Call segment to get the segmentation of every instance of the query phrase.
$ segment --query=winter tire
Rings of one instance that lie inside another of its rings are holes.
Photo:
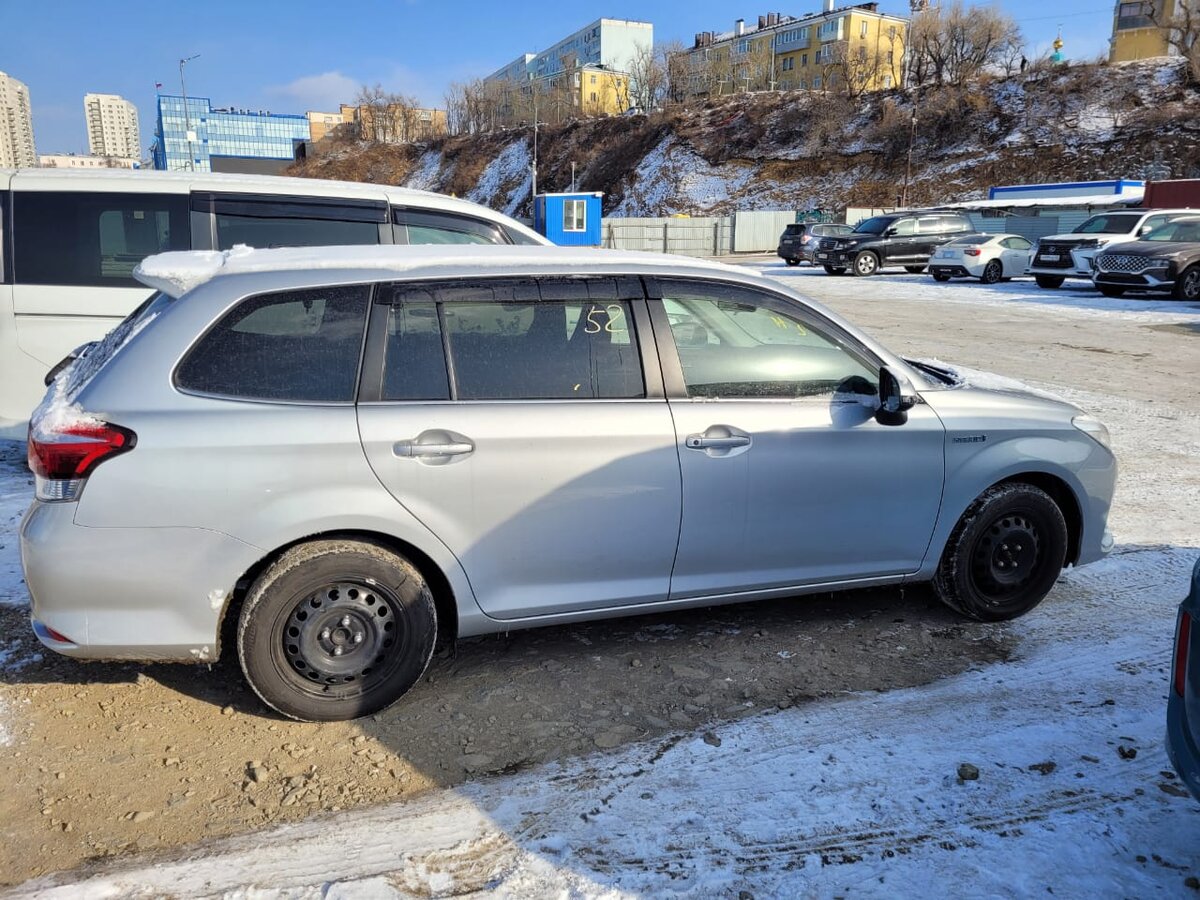
[[[1029,484],[1009,483],[991,487],[975,500],[958,521],[946,545],[932,585],[941,601],[964,615],[984,621],[997,621],[1015,618],[1031,610],[1049,593],[1064,565],[1068,538],[1066,523],[1061,510],[1045,492]]]
[[[985,284],[993,284],[997,283],[1002,279],[1003,273],[1003,267],[1000,261],[993,259],[985,265],[981,278],[981,282]]]
[[[1035,275],[1035,280],[1039,288],[1048,289],[1056,289],[1062,287],[1066,277],[1060,276],[1039,275]]]
[[[1200,300],[1200,264],[1193,264],[1178,277],[1173,292],[1173,298],[1177,300],[1192,301]]]
[[[909,266],[904,266],[905,271],[911,274],[920,274],[924,272],[927,266],[921,265],[913,265]]]
[[[877,273],[879,266],[879,259],[875,254],[869,251],[862,251],[855,257],[851,271],[853,275],[863,277],[871,276]]]
[[[1124,296],[1127,290],[1127,288],[1108,285],[1097,285],[1098,288],[1103,296],[1111,298],[1120,298]]]
[[[347,540],[323,540],[292,547],[267,567],[251,586],[240,615],[237,634],[238,655],[245,678],[264,703],[287,717],[311,721],[345,720],[372,714],[394,703],[419,681],[432,655],[437,631],[436,607],[426,581],[410,562],[378,544]]]
[[[936,273],[932,275],[932,276],[935,281],[940,282],[946,282],[950,280],[951,276],[946,274]]]
[[[846,272],[846,268],[827,265],[823,265],[827,274],[832,275],[842,275]]]

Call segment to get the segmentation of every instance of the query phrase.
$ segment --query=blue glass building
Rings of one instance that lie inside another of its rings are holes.
[[[269,171],[270,161],[289,162],[294,158],[295,143],[310,140],[310,125],[306,116],[244,110],[212,108],[209,99],[188,97],[186,113],[182,96],[159,95],[157,101],[157,120],[153,153],[154,167],[159,170],[232,171]],[[189,152],[188,125],[193,134]],[[255,165],[253,161],[263,161],[267,167]]]

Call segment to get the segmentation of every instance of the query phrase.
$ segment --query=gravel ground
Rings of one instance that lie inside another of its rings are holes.
[[[242,685],[234,666],[193,667],[82,664],[40,653],[25,621],[23,589],[14,576],[0,584],[10,603],[0,609],[0,743],[9,742],[0,761],[0,883],[12,883],[100,858],[240,833],[326,811],[418,796],[430,789],[665,735],[699,733],[724,722],[854,691],[887,691],[926,684],[1010,658],[1016,647],[1012,626],[964,623],[938,605],[925,589],[889,589],[693,611],[467,640],[435,661],[421,685],[398,707],[364,722],[306,726],[272,717]],[[1172,420],[1197,418],[1193,374],[1200,370],[1199,309],[1151,301],[1106,301],[1086,291],[1040,292],[1030,283],[937,286],[925,277],[834,278],[778,265],[761,267],[851,317],[900,352],[961,362],[1054,389],[1111,422],[1125,480],[1138,480],[1137,504],[1151,506],[1164,496],[1200,492],[1195,442],[1176,440]],[[30,492],[20,446],[0,446],[0,575],[13,572],[16,519]],[[1197,522],[1174,518],[1163,522],[1162,540],[1195,547]],[[1121,495],[1113,521],[1119,532]]]

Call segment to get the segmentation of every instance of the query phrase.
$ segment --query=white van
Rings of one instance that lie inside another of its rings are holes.
[[[383,244],[547,244],[546,240],[518,222],[479,205],[437,194],[379,185],[278,177],[112,170],[92,172],[21,169],[0,172],[0,437],[24,439],[29,415],[44,394],[46,373],[81,344],[98,340],[152,293],[132,278],[132,270],[144,257],[168,250],[227,249],[239,243],[259,247]]]

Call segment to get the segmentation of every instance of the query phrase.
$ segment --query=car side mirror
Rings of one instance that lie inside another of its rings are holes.
[[[889,237],[894,236],[898,233],[898,229],[894,227],[885,230],[884,235],[885,237]]]
[[[908,411],[917,403],[918,397],[915,389],[907,377],[888,366],[884,366],[880,368],[879,407],[875,419],[882,425],[902,425],[907,421]]]

